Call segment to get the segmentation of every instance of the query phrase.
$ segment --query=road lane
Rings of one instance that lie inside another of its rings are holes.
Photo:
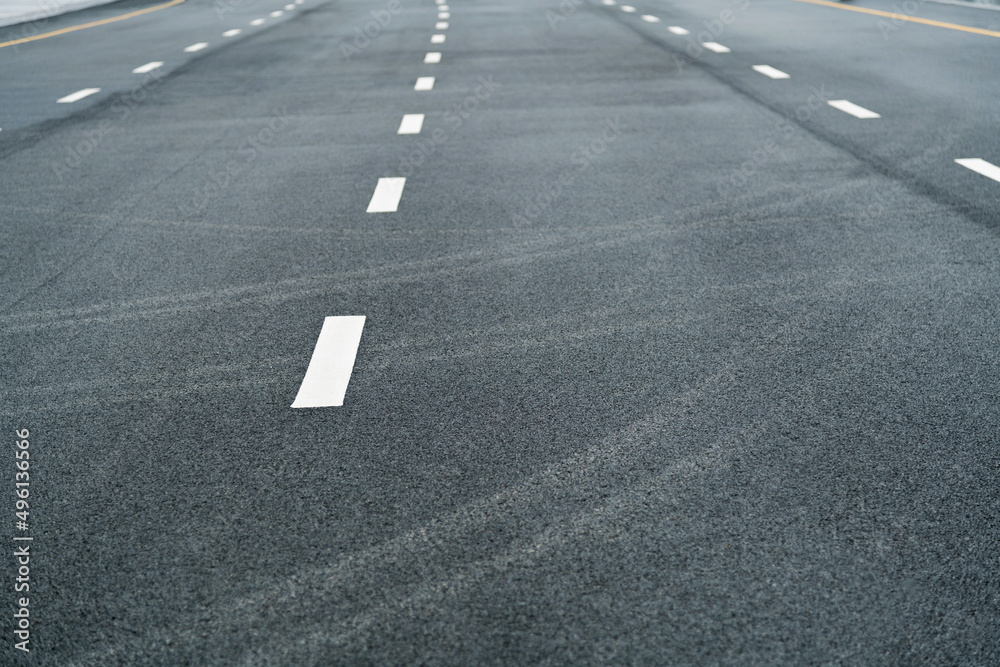
[[[381,6],[355,0],[292,11],[287,21],[207,49],[127,108],[115,97],[0,134],[3,370],[3,419],[32,429],[38,460],[38,533],[47,557],[38,567],[38,664],[637,663],[989,662],[996,651],[996,459],[1000,242],[986,216],[998,184],[953,161],[976,156],[995,165],[989,120],[964,117],[965,140],[931,154],[902,101],[917,72],[896,71],[869,46],[865,68],[840,60],[841,79],[811,78],[837,70],[831,26],[804,3],[767,4],[718,36],[732,53],[685,56],[687,41],[667,24],[698,33],[725,5],[658,1],[629,14],[594,2],[553,25],[531,2],[457,4],[431,90],[414,94],[441,3],[409,4],[366,44],[353,40]],[[328,317],[366,315],[343,406],[291,409],[318,347],[317,326]],[[823,85],[884,115],[868,124],[832,108],[812,90]],[[407,180],[395,211],[367,215],[375,183],[388,176]],[[930,119],[952,112],[951,81],[940,96],[920,87]],[[921,187],[941,168],[958,184],[952,203]],[[105,53],[127,71],[151,59],[124,45]],[[171,42],[171,54],[200,39],[221,44],[218,27]],[[911,153],[925,159],[900,171],[878,169],[880,162]],[[765,62],[795,77],[777,82],[751,69]],[[73,54],[68,41],[23,70]],[[964,86],[980,107],[993,84]],[[422,115],[419,133],[401,134],[405,116]],[[810,34],[784,35],[779,21],[795,21]]]

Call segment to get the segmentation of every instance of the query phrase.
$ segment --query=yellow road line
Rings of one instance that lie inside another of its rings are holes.
[[[1000,32],[927,19],[896,13],[846,5],[836,2],[830,2],[826,0],[795,0],[802,2],[869,14],[927,25],[1000,38]]]
[[[187,0],[171,0],[170,2],[114,17],[62,29],[30,37],[23,38],[0,43],[0,48],[43,39],[80,30],[99,26],[131,18],[152,12],[178,5]]]

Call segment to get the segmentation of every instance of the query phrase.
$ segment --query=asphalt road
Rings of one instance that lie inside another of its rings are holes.
[[[913,1],[646,0],[632,7],[598,1],[453,0],[443,18],[433,0],[193,1],[32,41],[3,44],[163,5],[129,0],[0,31],[0,404],[7,531],[0,665],[592,665],[1000,665],[1000,169],[999,11]],[[28,608],[29,643],[17,649],[20,609]],[[29,489],[27,515],[15,516],[18,489]]]

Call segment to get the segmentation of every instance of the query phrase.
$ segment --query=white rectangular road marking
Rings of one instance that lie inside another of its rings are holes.
[[[682,27],[678,26],[669,26],[668,31],[676,35],[684,36],[690,34],[688,30]]]
[[[606,5],[607,6],[612,6],[616,5],[616,0],[602,0],[602,4]]]
[[[867,119],[880,118],[879,114],[864,108],[845,100],[829,100],[828,103],[831,106],[847,113],[861,119]]]
[[[443,12],[439,12],[437,18],[440,20],[446,20],[450,19],[450,14],[449,12],[441,11]]]
[[[296,8],[294,4],[288,4],[284,6],[284,10],[287,11],[292,11]]]
[[[405,177],[391,177],[387,178],[380,178],[378,182],[366,212],[370,213],[391,212],[396,212],[398,208],[399,203],[404,187],[406,181]]]
[[[238,35],[243,31],[240,29],[230,29],[221,34],[224,37],[233,37]]]
[[[642,15],[642,20],[648,22],[653,23],[657,23],[661,21],[658,17],[651,15]]]
[[[955,159],[956,163],[991,179],[1000,182],[1000,167],[980,158],[967,158],[965,159]]]
[[[447,30],[449,27],[449,23],[444,21],[440,21],[442,22],[437,22],[435,25],[435,29],[438,30]]]
[[[760,73],[773,79],[786,79],[791,78],[789,74],[767,65],[756,65],[751,68]]]
[[[268,15],[273,18],[277,18],[283,15],[284,12],[281,10],[275,10],[277,11],[273,11]]]
[[[426,64],[437,64],[441,62],[441,58],[442,56],[441,52],[427,52],[423,62]]]
[[[637,11],[635,7],[628,5],[622,5],[621,8],[622,11],[628,13],[633,13]]]
[[[441,5],[445,4],[447,0],[435,0],[435,2],[437,5]]]
[[[298,408],[331,407],[342,406],[355,361],[366,316],[341,316],[325,318],[308,367],[297,395],[291,407]]]
[[[183,49],[184,52],[191,53],[199,51],[207,47],[208,43],[203,42],[199,43],[193,44]]]
[[[165,63],[161,61],[153,61],[146,64],[136,68],[132,70],[132,73],[138,74],[142,74],[147,73],[156,69],[162,66]]]
[[[431,43],[436,44],[440,44],[446,42],[446,36],[443,34],[434,34],[431,38]]]
[[[730,49],[727,47],[716,42],[703,42],[702,46],[716,53],[729,53]]]
[[[450,10],[449,6],[446,4],[442,4],[438,7],[438,11],[445,12]]]
[[[250,25],[254,26],[258,26],[264,24],[266,21],[266,19],[262,18],[251,20]]]
[[[425,116],[424,114],[405,114],[402,119],[397,134],[419,134],[421,131]]]
[[[57,103],[72,103],[96,93],[100,92],[101,88],[85,88],[69,95],[63,97],[57,100]]]
[[[435,77],[418,77],[415,84],[414,89],[416,91],[427,91],[432,90],[435,82]]]

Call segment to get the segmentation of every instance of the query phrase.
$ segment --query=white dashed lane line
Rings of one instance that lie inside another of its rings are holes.
[[[847,100],[829,100],[828,104],[837,109],[861,119],[876,119],[881,117],[879,114],[850,102]]]
[[[716,53],[729,53],[731,50],[727,47],[716,42],[703,42],[702,46]]]
[[[440,44],[446,42],[446,36],[443,34],[436,34],[431,36],[431,43],[436,44]]]
[[[447,30],[449,27],[449,23],[444,21],[441,21],[436,23],[435,28],[437,30]]]
[[[397,134],[403,135],[406,134],[419,134],[421,131],[425,116],[424,114],[405,114],[402,119]]]
[[[380,178],[378,182],[366,212],[370,213],[393,212],[397,211],[399,203],[406,181],[405,177],[389,177],[385,178]]]
[[[955,159],[956,163],[973,171],[1000,183],[1000,167],[980,158],[965,158],[963,159]]]
[[[270,13],[269,16],[273,18],[277,18],[283,15],[284,12],[280,10],[277,10]]]
[[[351,377],[365,321],[365,316],[340,316],[325,318],[309,364],[296,397],[291,407],[298,408],[334,407],[342,406],[348,385]]]
[[[287,11],[292,11],[296,8],[294,4],[288,4],[284,6],[284,10]]]
[[[136,68],[132,70],[132,73],[137,74],[144,74],[152,71],[162,66],[165,63],[161,61],[153,61]]]
[[[418,77],[415,84],[414,89],[416,91],[427,91],[432,90],[435,82],[435,77]]]
[[[622,11],[628,13],[633,13],[637,11],[635,7],[628,5],[622,5],[621,8]]]
[[[759,73],[760,73],[773,79],[789,79],[790,75],[782,71],[768,65],[756,65],[751,68]]]
[[[438,7],[438,11],[442,12],[446,12],[451,10],[447,4],[443,4]]]
[[[676,35],[684,36],[690,34],[688,30],[682,27],[678,26],[669,26],[668,31]]]
[[[73,103],[96,93],[100,92],[101,88],[85,88],[57,100],[57,103]]]
[[[191,53],[199,51],[207,47],[210,44],[203,42],[199,43],[193,44],[183,49],[184,52]]]
[[[438,19],[441,20],[446,20],[450,19],[450,14],[451,13],[442,11],[438,13]]]
[[[224,37],[233,37],[238,35],[243,31],[240,29],[232,29],[226,31],[221,35]]]
[[[264,24],[266,21],[266,19],[262,18],[251,20],[250,25],[254,26],[258,26]]]
[[[642,15],[642,20],[648,22],[653,23],[657,23],[661,21],[658,17],[651,15]]]
[[[444,5],[446,2],[446,0],[435,0],[435,3],[438,5]]]
[[[606,5],[607,6],[612,6],[616,5],[616,0],[602,0],[602,4]]]
[[[424,59],[424,64],[437,64],[441,62],[441,58],[442,56],[441,52],[427,52]]]

